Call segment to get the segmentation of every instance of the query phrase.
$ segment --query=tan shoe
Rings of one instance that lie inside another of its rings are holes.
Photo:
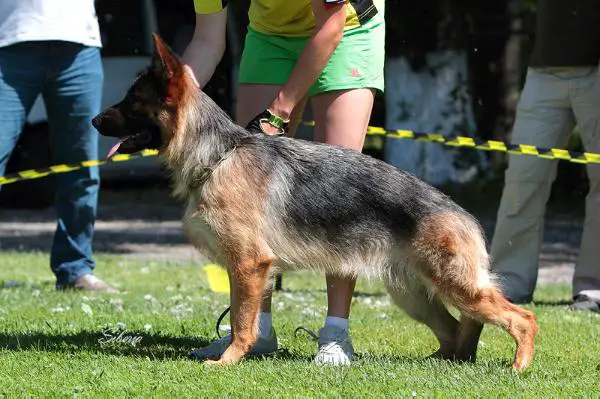
[[[91,291],[100,291],[112,293],[117,293],[118,291],[117,289],[109,285],[97,277],[92,274],[86,274],[77,278],[72,286],[76,289]]]

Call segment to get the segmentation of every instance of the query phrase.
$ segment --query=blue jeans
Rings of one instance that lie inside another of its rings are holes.
[[[17,142],[28,115],[38,95],[41,94],[47,111],[52,155],[52,164],[75,163],[91,159],[98,159],[98,134],[91,124],[91,120],[100,110],[104,76],[99,49],[66,42],[51,41],[21,43],[0,48],[0,176],[4,174],[7,162]],[[57,279],[57,288],[71,285],[78,276],[91,273],[95,266],[92,256],[93,229],[97,211],[97,203],[100,181],[98,167],[91,167],[51,176],[55,179],[57,223],[50,258],[50,266]]]

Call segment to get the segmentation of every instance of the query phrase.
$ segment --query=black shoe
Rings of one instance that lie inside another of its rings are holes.
[[[576,311],[587,311],[600,312],[600,303],[592,299],[585,295],[580,295],[574,296],[574,301],[571,308]]]

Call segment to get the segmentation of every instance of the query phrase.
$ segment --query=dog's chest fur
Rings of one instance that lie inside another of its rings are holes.
[[[217,262],[221,261],[224,266],[228,262],[224,262],[222,249],[213,226],[208,222],[206,213],[201,203],[190,199],[186,208],[183,218],[183,228],[188,238],[197,250],[210,260]]]

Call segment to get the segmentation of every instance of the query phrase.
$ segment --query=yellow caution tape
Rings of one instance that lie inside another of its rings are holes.
[[[512,154],[526,155],[546,159],[556,159],[581,164],[600,164],[600,154],[586,152],[582,153],[556,148],[542,148],[531,145],[519,144],[509,144],[498,141],[459,136],[453,137],[448,137],[435,133],[421,133],[408,130],[397,130],[389,131],[379,127],[368,126],[367,135],[376,138],[384,138],[405,139],[442,144],[453,147],[467,147],[479,150],[505,152]],[[51,166],[46,168],[26,170],[0,177],[0,185],[12,184],[19,181],[40,178],[53,174],[70,172],[86,167],[107,165],[107,161],[93,160],[88,160],[75,164],[63,164]],[[123,162],[142,157],[158,156],[158,150],[144,150],[133,154],[118,154],[113,157],[110,162]],[[314,121],[302,122],[307,126],[314,126]]]

